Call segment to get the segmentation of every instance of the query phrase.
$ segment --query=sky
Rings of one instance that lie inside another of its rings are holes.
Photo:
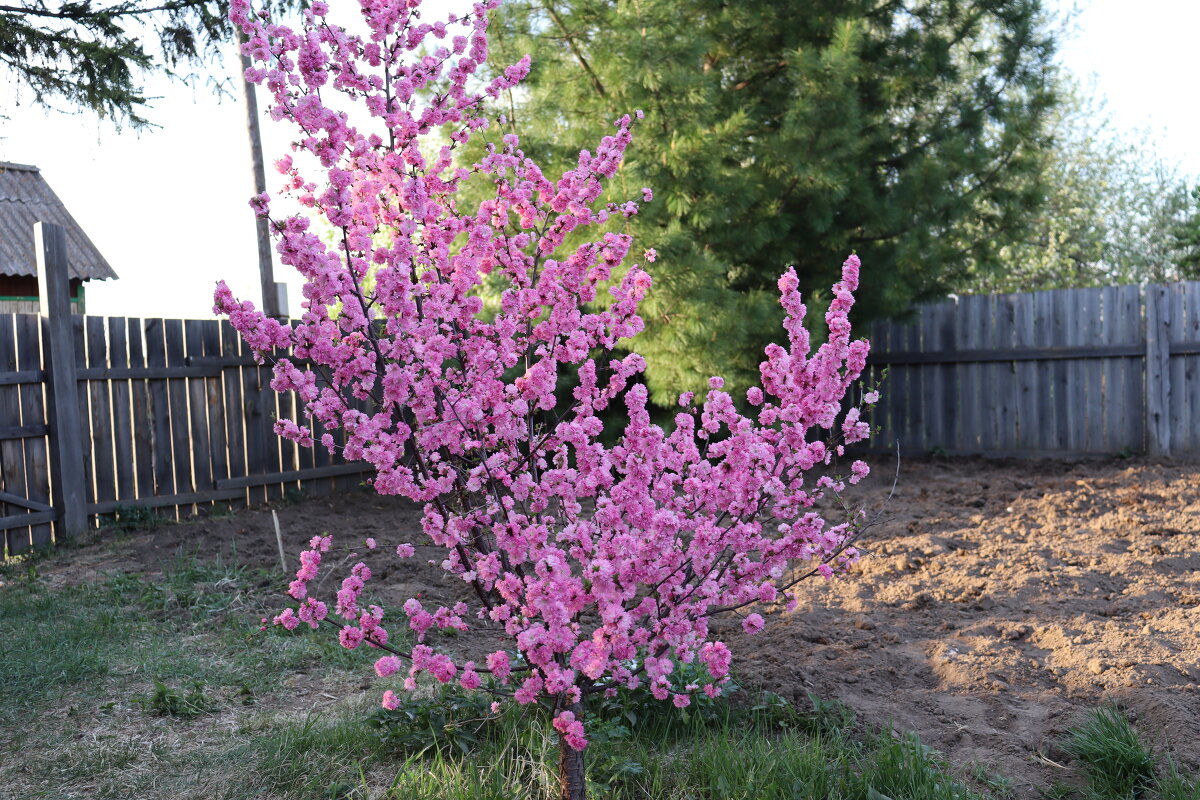
[[[147,82],[147,95],[158,97],[148,115],[160,128],[150,131],[119,130],[88,113],[69,115],[26,105],[2,109],[9,119],[0,123],[0,160],[35,165],[119,275],[119,281],[92,282],[86,291],[89,314],[151,317],[210,318],[214,282],[224,278],[237,296],[259,302],[254,219],[246,202],[253,190],[241,97],[219,98],[205,86],[193,88],[155,77]],[[1093,93],[1104,96],[1115,125],[1153,144],[1151,156],[1179,166],[1184,174],[1200,177],[1200,70],[1197,66],[1195,32],[1200,29],[1200,1],[1182,0],[1046,0],[1049,7],[1061,14],[1075,10],[1059,59]],[[267,163],[287,152],[287,129],[266,119],[262,126]],[[287,281],[291,313],[298,314],[301,282],[292,270],[276,265],[276,280]],[[431,5],[460,7],[458,0],[443,0]],[[226,68],[235,64],[231,49]]]

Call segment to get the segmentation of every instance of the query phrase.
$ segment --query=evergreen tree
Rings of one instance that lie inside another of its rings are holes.
[[[186,80],[194,77],[189,68],[217,55],[220,43],[232,41],[233,29],[228,20],[228,0],[23,0],[0,4],[0,69],[19,103],[26,91],[34,103],[49,107],[64,103],[70,109],[86,108],[119,124],[127,123],[138,129],[151,124],[143,115],[148,103],[139,81],[145,72],[160,71]],[[266,4],[272,10],[298,7],[296,0],[280,0]],[[148,49],[142,37],[157,41]]]
[[[1200,186],[1196,186],[1187,196],[1186,207],[1172,227],[1172,235],[1178,249],[1178,257],[1176,262],[1180,278],[1200,281]]]
[[[640,243],[659,251],[654,288],[642,308],[648,327],[637,346],[651,364],[647,375],[656,403],[670,403],[677,391],[701,389],[708,375],[724,374],[743,386],[755,378],[762,345],[780,328],[774,281],[788,264],[796,265],[807,298],[829,284],[845,252],[857,251],[864,265],[860,320],[901,311],[913,302],[946,292],[966,264],[993,264],[990,248],[1015,238],[1043,198],[1041,167],[1047,143],[1047,115],[1056,102],[1051,60],[1054,49],[1039,0],[820,0],[803,3],[749,0],[514,0],[498,13],[492,63],[504,66],[529,51],[534,71],[511,100],[511,121],[526,150],[543,162],[562,164],[622,113],[643,108],[648,119],[622,173],[623,191],[651,186],[656,199],[628,224]]]

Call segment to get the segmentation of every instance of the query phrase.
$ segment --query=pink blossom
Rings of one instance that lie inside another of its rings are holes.
[[[506,681],[511,671],[510,661],[507,653],[503,651],[497,651],[488,655],[486,660],[488,668],[497,679],[502,682]]]
[[[496,102],[529,72],[529,58],[492,70],[486,29],[497,0],[485,0],[461,17],[426,21],[414,3],[361,3],[362,24],[342,29],[315,1],[294,28],[232,0],[229,17],[244,33],[248,80],[262,84],[272,118],[290,127],[296,155],[277,160],[287,204],[262,194],[250,202],[270,223],[280,261],[303,277],[303,314],[291,322],[268,318],[221,283],[214,293],[214,311],[226,316],[258,360],[272,362],[272,389],[295,397],[298,418],[277,420],[278,436],[370,465],[374,491],[415,502],[426,549],[471,600],[441,603],[413,598],[402,606],[416,645],[389,645],[383,608],[361,606],[372,572],[362,560],[330,583],[342,646],[396,649],[374,662],[380,677],[391,677],[410,658],[405,687],[414,688],[421,673],[478,690],[482,669],[439,650],[442,632],[483,630],[505,643],[486,657],[486,670],[520,702],[577,703],[588,690],[647,685],[654,697],[685,705],[700,687],[673,690],[678,665],[699,659],[718,682],[727,677],[733,655],[709,630],[711,616],[793,598],[786,575],[816,571],[829,578],[859,557],[850,545],[866,524],[856,513],[825,519],[821,496],[845,488],[833,458],[871,434],[862,410],[879,399],[873,390],[854,408],[845,399],[865,369],[870,344],[852,338],[849,317],[862,268],[856,255],[845,259],[823,319],[809,320],[794,268],[778,279],[783,335],[763,351],[758,383],[739,401],[716,375],[700,398],[685,390],[667,427],[651,407],[635,339],[646,325],[638,311],[655,281],[632,257],[655,263],[655,249],[637,248],[622,223],[654,198],[650,187],[623,197],[618,175],[642,113],[620,116],[562,173],[549,174],[524,153],[519,135],[494,128]],[[274,618],[285,629],[328,619],[317,580],[348,563],[325,533],[311,538],[288,590],[296,605]],[[587,745],[582,721],[562,710],[553,724],[573,748]],[[763,629],[763,616],[751,612],[742,623],[749,634]],[[808,326],[823,322],[828,332],[814,346]],[[868,474],[858,462],[849,469],[851,484]],[[412,543],[394,549],[401,560],[416,555]],[[366,538],[366,559],[378,554],[377,541]]]
[[[459,681],[460,684],[464,689],[471,690],[477,689],[481,684],[481,678],[475,670],[474,662],[469,661],[464,664],[463,671]]]
[[[294,630],[300,624],[300,620],[291,608],[286,608],[278,615],[273,620],[274,624],[279,625],[288,630]]]
[[[339,634],[339,642],[345,648],[350,649],[354,649],[362,642],[364,635],[361,629],[351,626],[347,626],[342,628]]]
[[[380,677],[387,677],[398,671],[401,665],[400,658],[390,655],[382,657],[375,662],[375,672]]]
[[[587,746],[587,741],[584,735],[584,728],[582,722],[576,719],[575,714],[570,711],[561,711],[554,717],[553,727],[561,733],[564,739],[570,747],[576,750],[582,750]]]

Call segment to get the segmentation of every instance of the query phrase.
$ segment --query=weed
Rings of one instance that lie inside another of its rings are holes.
[[[852,730],[856,721],[855,713],[850,707],[838,700],[825,700],[810,692],[807,696],[812,706],[812,712],[801,716],[805,727],[811,734],[829,737],[834,736],[844,736]]]
[[[101,528],[127,533],[137,530],[150,530],[167,521],[166,519],[157,515],[152,507],[120,504],[116,507],[111,516],[102,521]]]
[[[1001,798],[1008,798],[1014,796],[1015,788],[1011,780],[997,774],[983,764],[976,762],[971,765],[970,775],[977,783],[987,788]]]
[[[1082,767],[1086,777],[1090,796],[1096,800],[1126,800],[1140,795],[1155,783],[1155,761],[1149,750],[1139,738],[1122,712],[1111,706],[1093,710],[1082,723],[1072,729],[1064,748]]]
[[[465,755],[476,749],[489,734],[488,727],[495,727],[496,715],[490,711],[490,699],[481,693],[466,694],[443,687],[434,697],[418,699],[405,698],[395,710],[380,709],[368,716],[368,723],[378,734],[383,743],[403,753],[423,754],[430,750],[446,750]]]
[[[1068,784],[1060,780],[1056,780],[1047,786],[1040,788],[1039,792],[1045,800],[1068,800],[1076,791]]]
[[[353,784],[362,763],[384,759],[387,748],[377,732],[363,722],[363,708],[353,708],[340,715],[310,713],[298,722],[287,722],[276,719],[264,719],[250,737],[221,756],[222,761],[246,763],[251,768],[246,778],[248,785],[265,789],[272,795],[328,797],[331,786]]]
[[[1190,779],[1181,774],[1173,760],[1168,759],[1164,777],[1158,781],[1157,790],[1160,800],[1200,800],[1200,776],[1194,776]]]
[[[166,716],[182,719],[191,719],[215,710],[217,703],[205,693],[203,683],[195,681],[190,684],[185,692],[168,686],[156,678],[152,693],[132,699],[134,703],[159,716]]]

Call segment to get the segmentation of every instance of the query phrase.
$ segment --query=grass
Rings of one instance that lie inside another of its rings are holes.
[[[1200,782],[1182,775],[1174,763],[1168,760],[1160,776],[1157,758],[1134,729],[1126,715],[1118,707],[1110,705],[1094,710],[1081,722],[1070,730],[1064,748],[1079,767],[1086,784],[1083,795],[1088,800],[1135,800],[1139,798],[1156,798],[1160,800],[1200,800]]]
[[[1133,729],[1126,717],[1116,707],[1106,707],[1094,711],[1080,724],[1071,730],[1065,749],[1082,767],[1087,776],[1089,794],[1099,800],[1106,798],[1123,799],[1140,796],[1155,783],[1155,759]]]
[[[0,785],[24,798],[72,798],[358,798],[450,800],[533,800],[555,795],[557,744],[533,710],[513,708],[493,716],[485,696],[433,690],[391,712],[378,708],[377,689],[363,690],[371,654],[343,650],[325,632],[260,630],[260,621],[279,600],[269,592],[279,578],[230,561],[203,562],[181,555],[153,580],[139,574],[114,575],[95,583],[51,589],[37,573],[37,559],[8,568],[0,592],[0,686],[0,748],[23,756],[0,763]],[[979,764],[954,769],[912,735],[865,729],[844,704],[812,697],[803,709],[769,692],[742,690],[731,700],[697,702],[683,714],[637,691],[591,702],[587,762],[590,797],[611,800],[817,800],[1007,800],[1016,792],[1008,779]],[[1066,745],[1080,774],[1079,785],[1057,784],[1042,793],[1063,800],[1200,800],[1197,782],[1170,763],[1159,764],[1119,710],[1102,708],[1073,730]]]

